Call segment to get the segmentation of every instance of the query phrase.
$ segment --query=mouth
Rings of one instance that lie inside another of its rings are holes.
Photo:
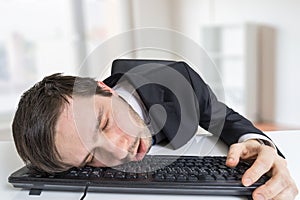
[[[136,161],[139,161],[143,159],[147,152],[147,149],[145,144],[143,140],[141,138],[140,140],[137,151],[136,155],[135,159],[136,157]]]

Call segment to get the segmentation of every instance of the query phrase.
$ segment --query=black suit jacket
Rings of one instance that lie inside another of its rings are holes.
[[[158,143],[166,138],[174,148],[178,148],[187,143],[193,136],[197,129],[198,125],[217,136],[228,145],[236,143],[241,136],[248,133],[254,133],[264,135],[259,129],[255,128],[251,122],[218,100],[209,87],[195,71],[184,62],[157,60],[142,60],[120,59],[113,62],[112,67],[111,76],[104,80],[105,84],[112,87],[125,78],[135,87],[149,113],[149,117]]]

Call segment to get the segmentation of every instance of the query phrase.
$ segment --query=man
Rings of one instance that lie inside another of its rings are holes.
[[[196,72],[194,72],[185,62],[140,60],[115,60],[112,66],[112,75],[102,82],[91,79],[57,74],[46,77],[22,95],[13,122],[13,135],[18,152],[25,163],[40,170],[51,172],[63,171],[73,166],[79,167],[84,165],[99,166],[115,166],[126,162],[141,160],[153,144],[163,141],[168,141],[174,148],[178,148],[185,144],[195,133],[198,125],[219,137],[230,147],[227,158],[227,165],[231,167],[236,166],[240,159],[256,159],[251,168],[243,174],[242,183],[246,186],[251,185],[267,172],[273,177],[265,184],[254,191],[253,196],[255,200],[268,199],[294,199],[298,192],[294,182],[290,176],[283,156],[269,138],[256,128],[246,119],[219,101]]]

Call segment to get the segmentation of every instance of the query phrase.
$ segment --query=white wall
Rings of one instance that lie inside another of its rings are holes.
[[[209,23],[234,23],[251,22],[265,24],[274,27],[277,33],[276,42],[276,58],[275,62],[276,66],[276,81],[275,122],[286,125],[296,126],[300,127],[300,105],[297,100],[300,99],[300,93],[297,87],[300,83],[299,75],[300,71],[298,55],[300,51],[300,23],[296,20],[300,18],[300,0],[201,0],[121,0],[114,0],[120,3],[119,9],[122,16],[123,22],[119,24],[114,22],[111,26],[120,28],[112,29],[106,39],[122,32],[134,28],[153,27],[171,29],[182,33],[197,42],[200,40],[199,36],[200,26]],[[109,13],[113,17],[117,13]],[[141,55],[149,55],[148,51]],[[115,2],[111,7],[116,7]],[[170,55],[162,55],[166,57]]]
[[[149,26],[162,26],[176,30],[181,32],[195,41],[199,41],[199,30],[201,24],[214,23],[237,23],[250,22],[264,24],[273,27],[276,31],[276,39],[275,78],[276,82],[275,89],[275,117],[274,121],[280,124],[300,127],[300,102],[299,104],[300,94],[298,87],[300,84],[300,78],[298,78],[300,73],[300,61],[299,57],[300,47],[300,23],[296,20],[300,18],[300,1],[296,0],[225,0],[162,0],[160,1],[140,1],[134,9],[138,9],[135,14],[136,20],[138,27]]]
[[[299,66],[300,62],[299,58],[300,46],[300,23],[296,20],[300,18],[299,7],[300,9],[300,1],[294,0],[288,0],[284,1],[276,0],[254,0],[250,1],[242,0],[225,0],[227,1],[217,0],[215,6],[216,4],[215,18],[216,22],[237,22],[250,21],[268,24],[274,27],[277,33],[277,50],[277,56],[275,61],[276,65],[276,81],[275,121],[282,124],[299,126],[300,122],[300,104],[298,103],[300,98],[300,91],[298,88],[300,81],[299,76],[300,70]]]

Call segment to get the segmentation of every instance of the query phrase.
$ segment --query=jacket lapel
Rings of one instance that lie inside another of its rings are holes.
[[[111,76],[104,81],[104,83],[111,87],[113,87],[124,79],[127,79],[134,87],[139,95],[145,106],[148,112],[152,129],[158,142],[166,137],[170,142],[171,146],[176,149],[182,146],[188,142],[197,130],[197,124],[192,124],[187,120],[182,120],[181,117],[185,117],[187,115],[182,115],[179,103],[177,101],[172,93],[166,88],[158,84],[150,82],[152,75],[152,78],[157,76],[157,68],[153,67],[144,68],[143,70],[138,73],[134,73],[131,68],[122,71],[114,69],[114,65],[112,71],[113,72],[117,72]]]

